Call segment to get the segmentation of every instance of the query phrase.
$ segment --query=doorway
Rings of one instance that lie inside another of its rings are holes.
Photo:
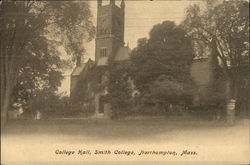
[[[99,108],[98,112],[102,114],[104,114],[104,106],[105,102],[104,101],[104,97],[100,97]]]

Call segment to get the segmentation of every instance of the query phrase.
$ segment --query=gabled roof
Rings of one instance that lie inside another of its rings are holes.
[[[93,62],[90,58],[87,63],[84,63],[79,66],[75,67],[75,68],[71,74],[71,76],[79,76],[83,71],[88,64],[89,63],[93,63]]]
[[[131,59],[130,58],[131,49],[130,48],[126,46],[127,47],[121,47],[118,51],[115,57],[115,61],[123,61]]]
[[[82,64],[79,66],[75,67],[75,68],[72,73],[71,75],[73,76],[77,76],[81,74],[81,73],[84,69],[86,65],[86,63],[83,64]]]

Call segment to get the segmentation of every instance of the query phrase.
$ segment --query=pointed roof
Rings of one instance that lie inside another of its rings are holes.
[[[93,62],[90,58],[87,63],[84,63],[79,66],[75,67],[75,68],[71,74],[71,76],[79,76],[87,65],[89,63],[93,63]]]
[[[86,63],[82,64],[80,66],[76,67],[75,68],[72,73],[71,75],[73,76],[77,76],[80,75],[86,65]]]
[[[125,47],[121,47],[118,51],[115,57],[115,61],[123,61],[131,59],[130,58],[131,49],[127,46]]]

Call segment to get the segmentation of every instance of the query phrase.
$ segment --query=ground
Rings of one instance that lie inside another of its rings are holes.
[[[128,160],[132,164],[140,164],[133,161],[141,161],[141,164],[151,164],[142,161],[157,161],[159,165],[174,160],[176,164],[185,162],[187,164],[201,163],[222,162],[219,164],[249,164],[249,119],[237,120],[234,126],[227,126],[223,121],[216,121],[184,119],[146,118],[113,120],[95,119],[68,119],[46,120],[37,121],[31,120],[27,120],[13,121],[8,124],[1,136],[1,147],[2,163],[6,164],[53,164],[49,161],[55,161],[59,164],[82,164],[82,161],[89,161],[84,164],[104,164],[104,159],[107,164],[117,164],[117,160],[122,161]],[[142,150],[149,151],[175,151],[178,155],[138,155]],[[69,151],[90,150],[91,155],[78,155],[56,154],[56,150],[65,150]],[[113,154],[115,150],[124,151],[134,151],[135,155],[121,155]],[[95,150],[110,150],[112,154],[100,155],[94,154]],[[186,150],[196,153],[193,155],[187,155],[179,156]]]

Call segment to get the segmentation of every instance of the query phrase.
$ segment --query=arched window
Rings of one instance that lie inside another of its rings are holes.
[[[101,48],[100,51],[100,57],[106,57],[107,55],[107,48],[105,47],[106,48]]]

